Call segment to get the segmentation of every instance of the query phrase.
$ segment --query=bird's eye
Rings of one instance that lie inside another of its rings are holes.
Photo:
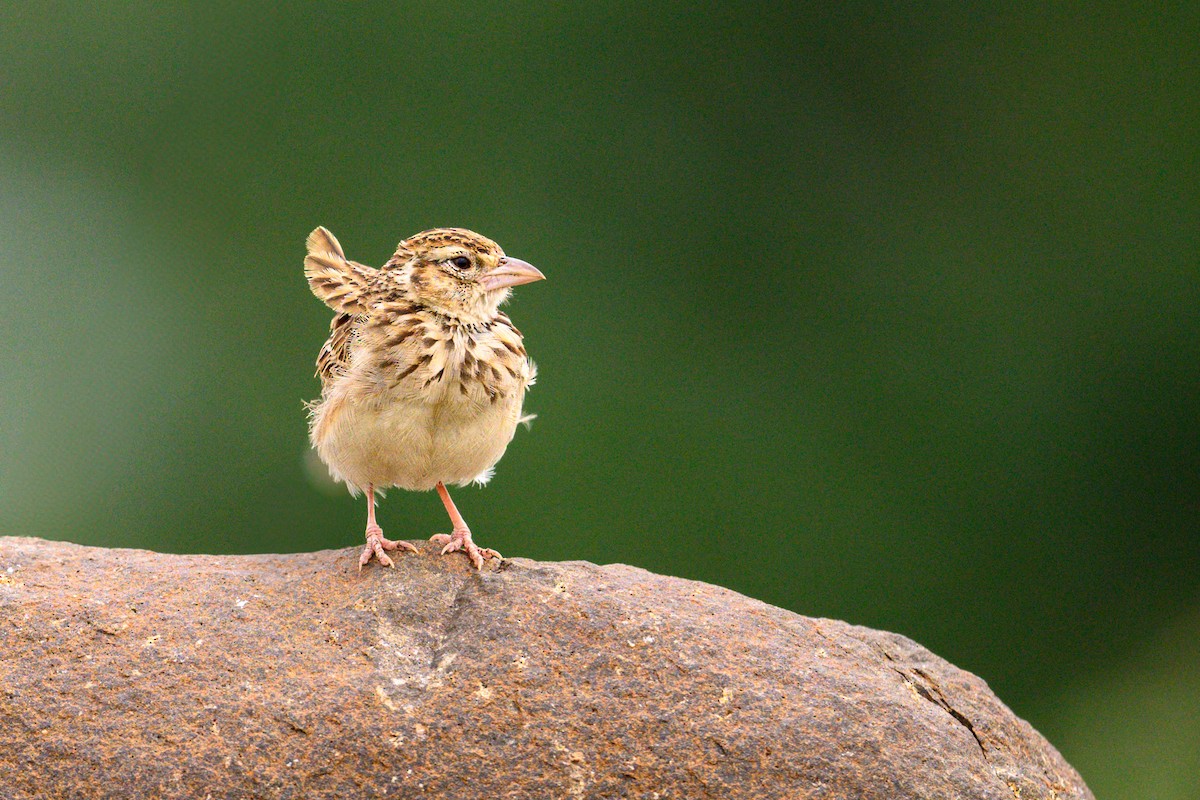
[[[472,264],[469,258],[465,256],[458,256],[451,259],[450,263],[456,268],[460,270],[465,270]]]

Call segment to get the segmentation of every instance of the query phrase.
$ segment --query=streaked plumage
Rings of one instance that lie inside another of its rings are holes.
[[[521,260],[508,258],[494,241],[464,229],[431,229],[401,242],[394,256],[379,270],[347,260],[338,241],[323,227],[310,233],[304,271],[314,294],[337,312],[316,363],[322,386],[321,397],[310,405],[310,439],[335,479],[345,481],[352,492],[367,491],[369,507],[368,544],[361,563],[374,555],[391,565],[383,550],[412,546],[383,539],[373,520],[373,490],[394,486],[411,490],[438,489],[455,525],[444,552],[464,548],[478,568],[491,552],[477,549],[443,486],[487,481],[521,421],[525,390],[534,382],[535,368],[526,356],[521,333],[498,308],[514,285],[540,279],[542,274]]]

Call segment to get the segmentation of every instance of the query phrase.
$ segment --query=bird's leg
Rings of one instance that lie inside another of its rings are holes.
[[[480,548],[473,542],[470,530],[455,506],[444,484],[440,481],[436,487],[453,525],[452,534],[436,534],[430,538],[433,543],[444,545],[441,551],[443,555],[459,550],[464,550],[477,570],[481,570],[485,559],[495,558],[500,560],[502,556],[498,552],[489,548]]]
[[[405,541],[394,541],[384,538],[382,530],[375,520],[375,496],[373,484],[369,484],[366,492],[368,507],[367,527],[365,532],[367,543],[360,557],[360,570],[374,557],[378,558],[381,564],[388,567],[394,567],[394,563],[385,551],[400,549],[406,549],[414,552],[418,552],[415,546]]]

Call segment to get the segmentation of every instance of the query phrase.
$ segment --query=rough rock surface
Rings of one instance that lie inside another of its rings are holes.
[[[1091,798],[1091,793],[1051,745],[1001,703],[982,682],[902,637],[829,620],[805,618],[714,586],[651,574],[632,567],[508,560],[477,575],[462,557],[435,558],[433,548],[397,558],[397,569],[357,569],[358,549],[278,556],[183,556],[91,548],[24,538],[0,538],[0,798],[337,798],[370,797],[523,798]]]

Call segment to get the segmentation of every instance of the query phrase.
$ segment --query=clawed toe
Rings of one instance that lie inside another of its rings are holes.
[[[417,548],[406,540],[395,541],[384,538],[381,529],[376,526],[367,528],[366,534],[367,542],[360,557],[359,564],[360,571],[374,557],[385,567],[394,567],[394,561],[384,552],[400,549],[407,550],[414,553],[418,552]]]
[[[368,542],[361,555],[359,561],[359,572],[374,557],[378,559],[382,566],[394,568],[394,561],[386,554],[381,546],[375,542]]]
[[[486,559],[495,559],[502,560],[500,553],[490,548],[481,548],[474,544],[468,531],[456,531],[452,534],[435,534],[429,538],[436,545],[442,545],[441,554],[446,555],[460,550],[464,551],[476,569],[481,570]]]

